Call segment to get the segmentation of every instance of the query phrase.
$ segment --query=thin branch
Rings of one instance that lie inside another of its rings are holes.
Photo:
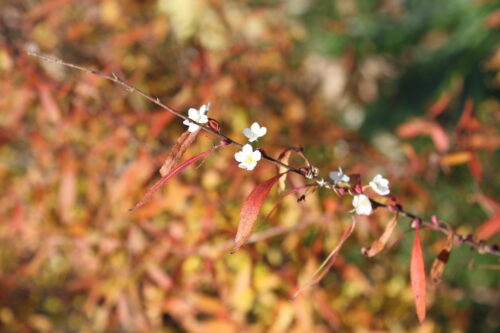
[[[62,65],[101,77],[118,84],[125,88],[130,92],[135,92],[158,106],[180,118],[196,124],[203,130],[216,136],[227,143],[240,147],[244,146],[243,145],[206,125],[196,122],[173,108],[161,102],[158,97],[154,97],[131,85],[120,78],[114,72],[110,75],[71,63],[62,60],[58,58],[45,56],[35,52],[28,52],[29,55],[36,57],[44,61]],[[340,188],[350,195],[356,195],[350,187],[344,187],[330,181],[326,180],[319,176],[316,168],[309,166],[306,168],[295,168],[269,156],[261,149],[262,158],[276,165],[314,181],[321,187],[334,190],[336,193]],[[413,221],[418,221],[420,227],[424,227],[441,232],[446,235],[450,232],[446,225],[442,222],[437,224],[423,219],[412,213],[406,211],[399,205],[387,205],[370,198],[371,203],[375,207],[381,207],[390,210],[398,211],[401,215],[409,218]],[[495,244],[489,245],[481,240],[477,240],[471,235],[462,235],[454,233],[454,237],[455,241],[460,244],[466,244],[477,250],[477,252],[481,254],[485,253],[500,256],[500,247]],[[293,229],[270,229],[263,236],[266,238],[292,230]],[[254,241],[260,237],[251,237],[248,242]]]
[[[45,56],[35,52],[30,52],[27,54],[32,56],[37,57],[45,61],[66,66],[75,69],[95,75],[118,84],[124,87],[130,92],[135,92],[158,106],[180,118],[196,124],[203,130],[216,136],[230,144],[242,147],[243,145],[219,132],[184,115],[173,108],[161,102],[158,97],[154,97],[135,87],[120,78],[113,71],[110,76],[101,72],[64,61],[58,58]],[[262,152],[262,157],[276,165],[284,167],[290,171],[304,176],[305,172],[285,164],[280,161],[273,158]]]

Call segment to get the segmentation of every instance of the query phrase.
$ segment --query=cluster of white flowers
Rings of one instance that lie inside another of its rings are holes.
[[[210,103],[206,104],[208,105],[203,105],[199,108],[201,109],[190,108],[188,111],[188,115],[189,119],[190,119],[197,122],[198,123],[203,124],[208,122],[208,117],[206,114],[208,111],[210,107]],[[187,126],[188,126],[188,131],[190,132],[194,132],[198,130],[199,130],[200,126],[198,124],[191,122],[188,120],[184,120],[183,124]]]
[[[370,215],[373,210],[370,200],[366,195],[362,194],[358,194],[354,196],[352,204],[353,204],[356,214],[361,215]],[[389,181],[382,176],[383,175],[378,174],[370,181],[369,185],[377,194],[382,195],[388,195],[390,192],[389,185]]]
[[[355,194],[352,203],[354,207],[356,214],[361,215],[370,215],[373,210],[369,197],[363,194]],[[382,176],[383,175],[378,174],[370,181],[369,185],[377,194],[382,195],[388,195],[390,192],[389,185],[389,181]],[[350,177],[344,173],[341,167],[339,167],[338,171],[331,171],[329,175],[336,185],[344,183],[348,183],[350,181]]]
[[[239,162],[239,167],[250,171],[253,170],[262,157],[262,153],[258,150],[254,150],[250,144],[245,144],[239,152],[235,153],[235,160]],[[356,214],[361,215],[370,215],[373,210],[369,197],[363,194],[355,194],[352,202]],[[379,174],[378,174],[369,182],[369,186],[379,195],[388,195],[390,192],[389,185],[389,181]],[[208,123],[208,118],[207,113],[210,107],[210,103],[206,105],[202,105],[199,109],[189,108],[188,113],[189,119],[201,124]],[[267,133],[267,128],[259,125],[256,121],[250,127],[243,130],[243,134],[247,137],[249,142],[254,142]],[[344,173],[340,166],[337,171],[332,171],[328,174],[336,185],[346,184],[350,181],[350,177]],[[184,120],[183,124],[188,126],[188,131],[193,132],[197,131],[201,126],[188,120]]]
[[[257,150],[254,151],[250,144],[245,144],[239,152],[235,153],[234,158],[235,156],[236,161],[240,162],[238,166],[243,169],[249,170],[249,171],[253,170],[262,156],[261,152]],[[262,126],[262,127],[255,121],[250,128],[245,128],[242,133],[247,137],[249,142],[253,142],[264,136],[267,132],[267,128]]]
[[[235,156],[236,161],[240,162],[238,166],[241,168],[248,170],[253,170],[262,156],[261,152],[257,150],[254,151],[250,144],[247,144],[242,147],[242,150],[236,153]],[[194,132],[200,129],[199,124],[204,124],[208,122],[208,118],[207,113],[210,107],[210,103],[206,105],[202,105],[199,109],[191,108],[188,111],[188,118],[196,122],[197,123],[192,122],[186,119],[182,123],[188,127],[188,132]],[[245,128],[242,133],[247,137],[249,142],[253,142],[264,136],[267,132],[267,128],[260,125],[255,121],[250,128]]]

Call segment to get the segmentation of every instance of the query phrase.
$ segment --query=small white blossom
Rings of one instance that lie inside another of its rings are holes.
[[[261,152],[257,150],[253,152],[253,147],[249,144],[247,144],[243,146],[241,151],[237,152],[234,156],[235,156],[236,161],[240,162],[238,166],[243,169],[249,170],[250,171],[254,169],[257,164],[257,163],[261,158]]]
[[[352,203],[355,209],[356,214],[361,215],[369,215],[371,214],[373,209],[370,200],[366,195],[362,194],[359,194],[354,196],[353,201]]]
[[[246,128],[243,130],[243,134],[248,138],[249,142],[253,142],[264,136],[267,132],[267,128],[262,126],[262,127],[256,122],[254,122],[251,126],[250,128]]]
[[[377,193],[381,195],[386,195],[390,193],[389,185],[389,181],[386,179],[381,176],[383,175],[377,174],[369,184],[370,187]]]
[[[208,118],[206,114],[208,111],[210,107],[210,102],[209,104],[200,106],[200,109],[190,108],[188,111],[188,115],[189,119],[193,120],[199,123],[203,124],[208,122]],[[189,132],[193,132],[197,131],[200,127],[200,126],[188,120],[184,120],[183,124],[187,126],[188,126],[188,130]]]
[[[349,182],[350,178],[350,177],[344,174],[341,168],[342,167],[339,167],[339,171],[333,171],[329,173],[330,178],[336,183],[340,183],[341,182],[345,183]]]

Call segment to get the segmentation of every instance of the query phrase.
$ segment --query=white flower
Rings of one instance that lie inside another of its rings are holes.
[[[350,178],[350,177],[344,174],[341,168],[342,167],[339,167],[339,171],[333,171],[329,173],[330,178],[336,183],[340,183],[341,182],[345,183],[349,182]]]
[[[190,108],[188,111],[188,115],[189,119],[193,120],[199,123],[203,124],[208,122],[208,118],[206,114],[208,111],[210,107],[210,103],[206,105],[202,105],[199,110],[194,108]],[[189,121],[190,120],[184,120],[183,124],[187,126],[188,126],[188,130],[189,132],[193,132],[197,131],[200,127],[199,125]]]
[[[261,158],[261,152],[257,150],[253,152],[253,147],[249,144],[247,144],[243,146],[241,151],[237,152],[234,156],[235,156],[236,161],[240,162],[239,167],[250,171],[254,169],[257,164],[257,163]]]
[[[354,196],[353,201],[352,203],[355,209],[356,214],[361,215],[370,215],[373,209],[370,200],[366,195],[362,194],[359,194]]]
[[[254,122],[251,126],[250,128],[246,128],[243,130],[243,134],[248,138],[249,142],[253,142],[264,136],[267,132],[267,128],[266,127],[262,127],[256,122]]]
[[[377,174],[369,184],[370,187],[377,193],[381,195],[386,195],[390,193],[389,185],[389,181],[381,176],[380,174]]]

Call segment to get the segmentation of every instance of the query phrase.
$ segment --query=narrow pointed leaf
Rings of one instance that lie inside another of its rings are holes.
[[[493,236],[497,233],[500,233],[500,209],[499,209],[494,216],[493,216],[483,223],[479,228],[477,232],[477,237],[480,239],[484,240],[489,238]]]
[[[469,162],[468,161],[468,166],[471,174],[475,180],[479,182],[481,180],[483,173],[483,167],[480,160],[479,159],[477,152],[471,152],[471,158]]]
[[[171,151],[167,157],[160,170],[161,176],[165,176],[172,170],[174,166],[178,164],[187,149],[193,142],[196,138],[200,132],[199,130],[194,132],[185,131],[177,140],[174,146]]]
[[[216,146],[185,161],[171,170],[170,172],[164,176],[153,185],[144,196],[133,208],[129,209],[130,212],[135,211],[147,202],[155,192],[171,178],[178,174],[181,171],[190,165],[194,163],[200,159],[208,155],[219,148],[226,144],[221,144]]]
[[[361,253],[362,251],[362,254],[368,257],[372,257],[382,251],[389,240],[390,237],[397,224],[398,214],[396,214],[387,225],[383,233],[378,240],[374,241],[372,245],[370,247],[366,248],[362,248]]]
[[[438,255],[434,261],[430,273],[431,280],[434,284],[438,284],[441,282],[441,278],[446,264],[448,260],[452,247],[453,247],[454,233],[450,227],[448,233],[447,239],[445,247]]]
[[[240,220],[235,238],[235,243],[233,251],[237,250],[243,245],[250,235],[264,201],[273,186],[285,173],[281,173],[266,181],[256,186],[244,201],[240,215]]]
[[[416,310],[417,315],[421,324],[425,320],[426,312],[426,280],[424,262],[420,238],[418,229],[415,229],[415,235],[412,249],[411,258],[410,271],[411,279],[411,283],[413,291]]]
[[[310,280],[301,287],[299,289],[293,296],[292,298],[296,298],[304,289],[310,286],[319,282],[326,274],[330,270],[333,265],[338,254],[342,246],[352,233],[355,227],[356,221],[354,216],[353,216],[351,224],[348,229],[345,230],[337,246],[333,249],[329,255],[323,262],[317,270],[315,271]]]

